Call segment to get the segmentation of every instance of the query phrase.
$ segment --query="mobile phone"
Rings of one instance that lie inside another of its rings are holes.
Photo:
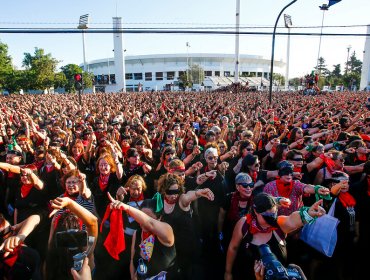
[[[68,231],[57,232],[56,235],[56,246],[59,248],[82,248],[87,246],[88,242],[88,236],[87,231],[83,230],[82,231],[78,230],[66,230]]]
[[[197,122],[193,122],[193,125],[194,129],[199,129],[199,123]]]

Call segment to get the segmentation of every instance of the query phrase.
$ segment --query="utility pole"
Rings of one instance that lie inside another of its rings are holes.
[[[347,46],[347,56],[346,69],[345,74],[349,73],[348,72],[348,68],[349,58],[349,54],[351,49],[351,45]]]

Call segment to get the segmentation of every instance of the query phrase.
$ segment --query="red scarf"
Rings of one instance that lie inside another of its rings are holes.
[[[129,199],[130,203],[132,201],[136,202],[143,201],[144,200],[144,196],[143,192],[138,196],[140,197],[136,198],[130,197]]]
[[[142,231],[141,235],[142,241],[146,240],[149,236],[153,235],[154,236],[151,232]]]
[[[333,173],[335,164],[333,160],[332,159],[327,157],[323,154],[322,153],[319,157],[323,160],[325,165],[326,165],[327,168],[330,173]],[[322,167],[321,165],[320,168]]]
[[[75,161],[78,162],[80,159],[82,155],[83,154],[78,154],[80,155],[74,156]]]
[[[164,200],[169,204],[172,205],[177,203],[178,199],[173,202],[169,200],[168,200],[166,196],[164,196]]]
[[[21,248],[21,246],[19,246],[15,248],[14,247],[13,252],[11,252],[4,260],[3,258],[4,265],[5,263],[8,267],[12,268],[16,262],[18,258]]]
[[[285,197],[285,198],[289,198],[292,192],[293,188],[293,181],[289,183],[283,183],[280,178],[276,180],[276,184],[279,195]]]
[[[35,184],[23,184],[21,187],[21,196],[22,198],[26,198],[28,196],[34,185]]]
[[[255,182],[256,182],[258,174],[255,170],[254,172],[249,172],[249,174],[251,177],[254,183]]]
[[[105,222],[109,217],[110,227],[109,232],[104,242],[104,246],[109,254],[115,259],[119,261],[119,254],[126,249],[124,231],[124,225],[122,217],[122,209],[110,209],[110,205],[108,205],[101,224],[100,228],[100,232],[102,232],[103,226]]]
[[[293,172],[296,172],[301,173],[302,172],[302,168],[300,167],[294,167],[293,170]]]
[[[247,208],[249,204],[250,206],[251,197],[247,198],[243,198],[241,197],[239,192],[234,192],[232,195],[231,200],[231,204],[230,208],[228,212],[228,216],[227,216],[229,220],[236,223],[240,218],[239,213],[239,202],[242,201],[248,201],[248,202],[246,206]]]
[[[339,196],[338,197],[340,201],[345,208],[350,207],[354,207],[356,205],[356,201],[352,195],[350,193],[346,192],[340,192]]]
[[[54,165],[47,165],[49,164],[45,165],[45,166],[47,173],[49,173],[53,171],[54,169]]]
[[[246,222],[247,222],[249,226],[249,230],[252,235],[258,233],[268,233],[273,231],[277,229],[277,228],[269,226],[268,228],[264,229],[259,225],[257,219],[252,216],[252,214],[247,214],[246,217]]]
[[[109,178],[109,174],[107,175],[100,175],[98,181],[100,189],[100,190],[104,192],[108,185]]]

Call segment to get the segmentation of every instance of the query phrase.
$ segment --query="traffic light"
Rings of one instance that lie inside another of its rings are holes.
[[[74,77],[75,84],[75,88],[78,90],[81,90],[83,87],[83,79],[82,74],[75,74]]]

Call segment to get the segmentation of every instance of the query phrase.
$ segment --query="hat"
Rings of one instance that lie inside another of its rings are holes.
[[[201,120],[203,121],[201,122],[207,121],[208,123],[208,118],[207,117],[203,117]]]
[[[19,156],[22,156],[22,153],[20,151],[16,150],[9,150],[7,153],[7,154]]]
[[[95,122],[95,124],[103,124],[104,123],[103,120],[99,119],[98,118]]]
[[[85,135],[93,133],[94,132],[90,129],[86,129],[85,131],[84,129],[83,135]]]
[[[247,184],[251,182],[252,180],[250,176],[246,173],[239,173],[235,178],[235,184]]]

